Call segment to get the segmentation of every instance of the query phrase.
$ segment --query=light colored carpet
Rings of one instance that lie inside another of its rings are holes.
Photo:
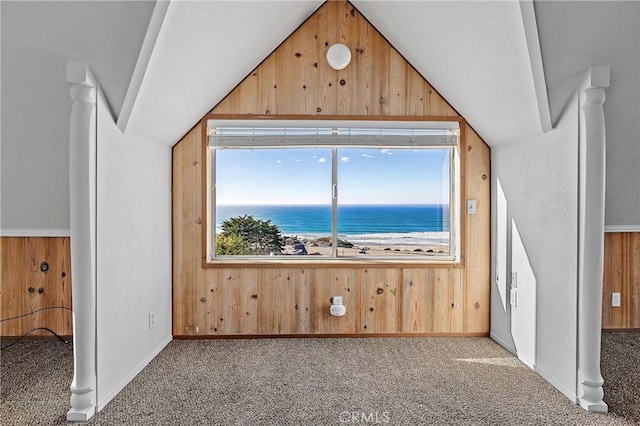
[[[607,382],[605,389],[611,412],[605,415],[587,413],[572,403],[494,342],[485,338],[411,338],[206,340],[174,341],[107,406],[88,423],[96,425],[314,425],[367,424],[418,425],[630,425],[640,423],[640,379],[640,333],[605,333],[603,337],[603,374]],[[22,341],[2,352],[0,421],[4,425],[53,425],[66,424],[73,359],[71,346],[53,340]]]

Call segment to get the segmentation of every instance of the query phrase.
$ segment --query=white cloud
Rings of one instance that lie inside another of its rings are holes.
[[[372,158],[375,156],[365,153],[360,155],[363,157],[366,158]]]
[[[382,149],[379,151],[383,154],[390,155],[394,155],[394,153],[389,149]]]
[[[276,160],[277,165],[278,164],[281,164],[283,162],[280,160]]]
[[[340,158],[340,160],[342,163],[346,163],[349,162],[349,157],[345,156],[344,156]]]
[[[322,157],[321,156],[318,160],[319,163],[324,163],[326,162],[326,158]]]

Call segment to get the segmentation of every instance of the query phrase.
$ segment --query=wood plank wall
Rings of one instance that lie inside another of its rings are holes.
[[[254,70],[210,112],[218,114],[278,114],[334,116],[351,115],[410,117],[460,116],[437,92],[348,2],[332,2],[323,6]],[[352,61],[344,70],[336,71],[329,67],[325,58],[329,47],[337,42],[347,44],[352,52]]]
[[[43,238],[19,237],[0,237],[1,267],[0,298],[1,317],[3,320],[51,306],[63,306],[71,308],[70,238],[66,237],[47,237]],[[21,336],[36,328],[47,327],[59,335],[67,336],[72,334],[72,316],[70,311],[65,309],[49,309],[14,320],[2,321],[0,329],[0,337]],[[43,330],[38,330],[30,335],[52,336]],[[41,271],[41,265],[45,261],[49,267],[47,271]],[[32,288],[33,292],[28,291]]]
[[[603,329],[640,329],[640,232],[621,232],[619,233],[605,233],[603,312]],[[611,307],[611,296],[613,292],[621,293],[621,307]]]
[[[196,126],[173,149],[173,336],[300,335],[445,334],[487,335],[489,331],[490,257],[490,150],[472,129],[462,119],[463,139],[461,143],[463,200],[477,199],[477,215],[462,217],[463,265],[397,264],[320,264],[222,265],[218,267],[203,267],[202,230],[206,223],[203,195],[203,172],[206,168],[201,127]],[[325,4],[212,110],[211,114],[238,114],[328,116],[375,116],[381,119],[461,117],[348,2],[330,2]],[[353,52],[352,62],[344,71],[334,71],[325,62],[326,49],[337,41],[347,44]],[[348,311],[344,317],[331,317],[328,312],[332,295],[342,295]]]

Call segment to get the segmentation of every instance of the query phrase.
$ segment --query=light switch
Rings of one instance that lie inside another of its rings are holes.
[[[474,199],[470,199],[468,200],[467,201],[467,213],[470,214],[476,214],[476,200]]]

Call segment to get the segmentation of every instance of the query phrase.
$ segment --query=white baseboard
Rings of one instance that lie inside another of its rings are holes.
[[[166,339],[161,342],[159,346],[150,353],[145,359],[110,392],[101,398],[98,394],[99,400],[96,406],[96,413],[102,410],[116,395],[140,373],[173,339],[171,333]]]
[[[70,237],[70,229],[0,229],[0,236],[5,237]]]
[[[490,338],[504,348],[509,352],[514,355],[518,355],[515,347],[509,342],[501,338],[493,333],[490,333]]]
[[[576,394],[578,390],[571,390],[567,388],[563,385],[557,382],[554,378],[549,375],[543,370],[537,367],[534,370],[536,373],[548,382],[560,392],[564,395],[575,404],[580,403]]]
[[[608,225],[606,226],[605,227],[605,233],[612,233],[633,232],[640,232],[640,225]]]
[[[521,361],[554,387],[565,396],[574,403],[578,404],[578,399],[576,395],[576,392],[566,388],[566,387],[559,383],[544,371],[539,368],[533,363],[528,363],[521,360]],[[517,350],[510,344],[503,339],[492,333],[490,333],[490,338],[503,347],[508,351],[517,357]]]

